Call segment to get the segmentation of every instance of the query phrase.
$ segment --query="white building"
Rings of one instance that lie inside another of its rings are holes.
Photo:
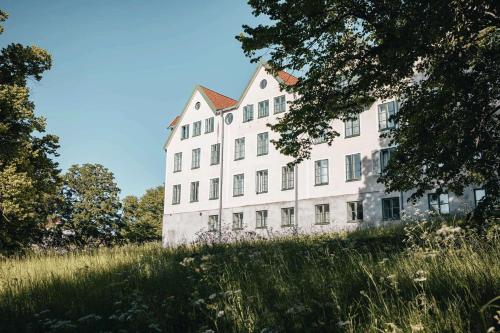
[[[289,230],[297,224],[300,232],[311,232],[354,228],[362,224],[378,224],[387,220],[398,220],[406,204],[409,193],[385,193],[383,185],[376,181],[390,154],[390,148],[379,134],[394,125],[386,119],[398,108],[394,100],[379,101],[360,114],[358,121],[334,121],[333,128],[341,134],[331,145],[319,143],[314,146],[310,159],[299,164],[295,172],[286,166],[292,159],[279,153],[269,141],[279,136],[267,127],[266,123],[274,123],[288,108],[287,102],[293,100],[294,96],[280,89],[280,83],[294,85],[298,79],[283,71],[275,77],[267,72],[265,65],[260,64],[238,101],[201,86],[196,86],[183,111],[170,125],[171,133],[165,145],[166,155],[166,173],[163,230],[163,244],[167,246],[193,241],[199,231],[219,229],[221,225],[266,234],[270,231]],[[451,194],[442,194],[439,198],[431,193],[416,205],[423,210],[434,209],[444,214],[455,211],[464,205],[474,206],[485,192],[479,189],[470,189],[461,198]]]

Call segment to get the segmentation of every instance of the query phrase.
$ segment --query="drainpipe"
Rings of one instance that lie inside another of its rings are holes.
[[[295,225],[294,230],[294,234],[297,235],[298,233],[298,187],[298,165],[297,163],[294,167],[295,179],[295,195],[294,212],[294,216],[295,222],[294,220]]]
[[[218,231],[219,235],[219,241],[221,241],[222,237],[222,211],[223,189],[223,179],[224,174],[223,170],[224,164],[224,118],[223,116],[224,114],[222,110],[219,111],[220,114],[221,124],[221,131],[220,154],[220,168],[219,187],[220,185],[219,194],[219,219],[218,217],[219,229]]]

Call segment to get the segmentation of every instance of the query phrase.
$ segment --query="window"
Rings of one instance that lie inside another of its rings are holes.
[[[264,132],[257,135],[257,156],[266,155],[268,154],[268,146],[269,142],[268,137],[268,132]]]
[[[324,185],[328,184],[329,179],[328,178],[328,159],[323,159],[325,160],[321,160],[315,161],[315,185]]]
[[[265,100],[258,103],[258,118],[261,118],[269,116],[269,100]]]
[[[285,95],[280,95],[282,96],[275,97],[274,100],[274,114],[285,112],[286,108],[286,104]]]
[[[346,165],[346,181],[360,180],[361,178],[361,164],[360,153],[356,154],[346,155],[345,161]]]
[[[449,214],[450,210],[449,209],[449,198],[448,193],[437,194],[435,193],[430,193],[432,194],[428,194],[428,199],[429,209],[436,212],[439,212],[439,214]]]
[[[198,121],[193,123],[193,133],[192,137],[201,135],[201,121]]]
[[[199,110],[200,106],[201,106],[200,102],[196,102],[195,105],[195,109],[198,110]]]
[[[220,162],[220,144],[219,143],[211,145],[211,160],[210,164],[213,165],[219,164]]]
[[[294,166],[283,166],[282,169],[282,190],[286,190],[293,189],[294,187]]]
[[[181,140],[183,140],[189,138],[189,124],[187,125],[185,125],[181,127]]]
[[[192,150],[192,163],[191,168],[194,169],[199,168],[200,166],[200,161],[201,149],[199,148]]]
[[[210,215],[208,221],[208,230],[211,231],[217,231],[219,227],[218,219],[218,215]]]
[[[248,122],[253,120],[253,105],[248,105],[243,107],[243,122]]]
[[[262,79],[260,82],[260,84],[259,84],[261,89],[262,89],[266,88],[267,84],[267,80],[266,79]]]
[[[348,216],[347,215],[348,221],[353,222],[362,221],[363,219],[363,206],[361,201],[355,201],[351,202],[347,202],[347,206]]]
[[[196,182],[191,182],[190,193],[190,202],[197,202],[199,197],[199,181],[194,181]]]
[[[393,198],[388,198],[382,199],[382,205],[383,219],[386,220],[399,220],[400,218],[400,207],[399,198],[397,197],[391,197]]]
[[[244,174],[233,175],[233,196],[242,196],[244,193]]]
[[[180,172],[182,169],[182,152],[179,152],[174,154],[174,172]]]
[[[477,207],[481,200],[483,200],[486,194],[484,189],[476,189],[474,190],[474,194],[475,206]]]
[[[205,119],[205,133],[210,133],[214,131],[214,117],[210,117],[210,118]]]
[[[354,118],[350,119],[344,121],[345,127],[345,137],[347,138],[357,136],[361,135],[360,134],[360,124],[359,115],[356,115]]]
[[[322,204],[318,205],[315,205],[315,223],[318,224],[327,224],[330,222],[329,211],[329,204]]]
[[[260,229],[261,228],[266,228],[267,226],[267,221],[268,211],[266,210],[262,210],[260,211],[256,211],[256,228]]]
[[[390,101],[392,102],[389,102],[378,105],[378,115],[379,127],[379,131],[390,129],[394,127],[394,120],[389,118],[395,115],[396,111],[396,106],[394,101]]]
[[[237,212],[239,213],[233,213],[233,230],[239,230],[243,229],[243,213],[241,212]]]
[[[239,160],[244,159],[245,155],[245,139],[244,137],[242,138],[235,139],[235,155],[234,159],[237,160]]]
[[[396,148],[388,148],[386,149],[382,149],[380,152],[380,173],[383,173],[386,168],[393,153],[395,149]]]
[[[181,195],[181,186],[179,183],[178,185],[174,185],[173,187],[172,204],[178,204],[180,203]]]
[[[214,179],[210,179],[209,198],[211,200],[218,199],[219,197],[219,178],[212,178]]]
[[[257,194],[264,193],[268,192],[268,170],[261,170],[256,172],[256,192]]]
[[[313,138],[312,140],[313,144],[320,144],[328,142],[327,141],[327,139],[325,135],[326,134],[322,134],[316,138]]]
[[[282,227],[291,226],[294,224],[294,208],[292,207],[288,207],[290,208],[282,208],[281,211],[281,225]]]

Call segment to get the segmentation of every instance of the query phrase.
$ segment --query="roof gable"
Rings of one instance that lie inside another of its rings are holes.
[[[201,86],[199,86],[200,89],[202,93],[203,94],[211,101],[216,111],[217,110],[224,109],[235,105],[239,102],[235,100],[219,93],[205,87]]]

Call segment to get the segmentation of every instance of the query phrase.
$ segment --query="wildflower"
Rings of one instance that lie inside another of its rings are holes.
[[[337,323],[338,327],[343,327],[350,324],[350,321],[340,321]]]
[[[212,257],[212,255],[203,255],[201,258],[202,261],[207,261],[211,259]]]
[[[419,324],[411,325],[410,324],[411,330],[412,333],[416,332],[420,332],[424,330],[424,328],[422,324],[421,323],[417,323]]]
[[[209,298],[211,300],[215,299],[217,295],[218,294],[214,293],[210,295]]]
[[[185,267],[190,265],[194,260],[195,259],[191,257],[187,257],[183,259],[180,263],[180,265],[184,266]]]
[[[217,318],[220,318],[224,316],[225,312],[223,310],[219,310],[221,311],[218,311],[217,316]]]
[[[413,281],[418,282],[423,282],[427,280],[426,274],[428,273],[422,270],[420,270],[416,272],[417,277],[413,279],[415,280]]]

